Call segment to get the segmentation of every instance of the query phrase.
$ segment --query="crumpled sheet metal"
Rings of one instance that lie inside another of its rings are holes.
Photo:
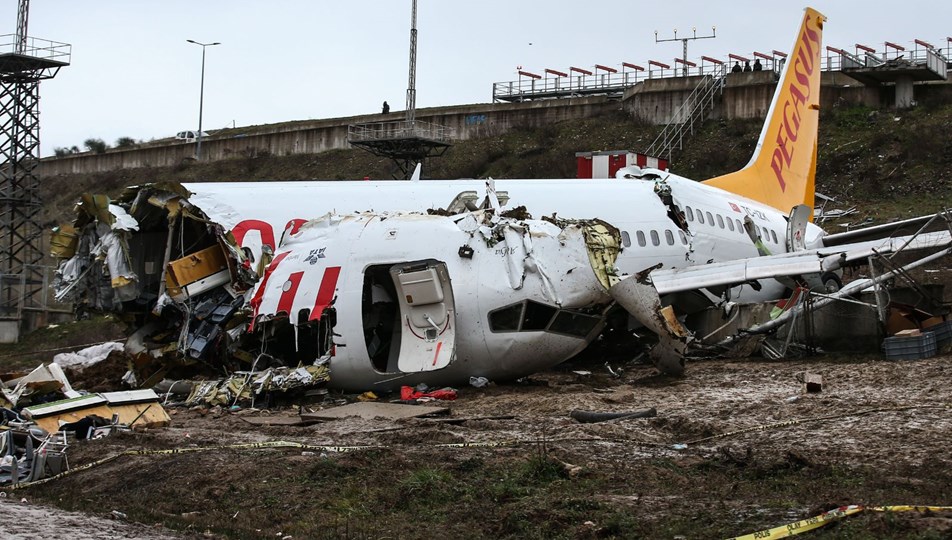
[[[659,343],[650,351],[650,357],[657,368],[666,374],[681,375],[684,371],[684,357],[688,344],[693,338],[693,334],[679,322],[670,306],[662,307],[659,295],[653,285],[639,281],[637,276],[630,276],[611,287],[610,294],[633,317],[659,337]]]
[[[194,384],[192,391],[186,400],[187,405],[206,404],[210,406],[229,406],[237,402],[248,401],[265,392],[284,392],[301,388],[322,386],[330,380],[328,367],[311,365],[294,368],[279,367],[257,372],[246,372],[236,373],[226,379],[214,381],[206,381]]]
[[[35,394],[40,395],[52,392],[59,392],[68,398],[78,398],[81,394],[72,388],[68,379],[60,366],[56,364],[40,365],[27,375],[19,379],[12,389],[0,381],[0,394],[12,406],[16,406],[23,399]]]

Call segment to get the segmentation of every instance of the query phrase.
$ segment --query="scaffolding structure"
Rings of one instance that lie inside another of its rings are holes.
[[[62,67],[69,65],[72,46],[68,44],[28,37],[26,32],[28,8],[28,1],[20,0],[17,34],[0,36],[0,328],[0,333],[17,337],[26,311],[47,309],[43,286],[48,283],[47,269],[43,266],[42,230],[36,219],[42,204],[38,193],[39,179],[36,173],[39,157],[39,82],[55,76]]]

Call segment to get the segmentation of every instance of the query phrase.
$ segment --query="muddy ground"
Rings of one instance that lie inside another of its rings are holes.
[[[261,427],[246,422],[245,418],[294,416],[301,407],[314,410],[356,398],[332,393],[322,400],[273,411],[245,409],[236,412],[171,407],[172,427],[72,443],[68,457],[73,468],[130,449],[183,449],[280,440],[316,445],[367,447],[358,449],[224,449],[180,454],[129,456],[9,495],[105,517],[116,511],[154,531],[176,530],[187,537],[250,538],[429,538],[435,534],[479,538],[519,537],[608,538],[706,538],[729,537],[791,522],[842,505],[944,505],[952,502],[952,398],[952,356],[898,362],[872,357],[820,357],[796,360],[705,360],[692,363],[685,378],[660,377],[647,365],[612,366],[621,376],[613,378],[602,364],[571,365],[518,383],[461,389],[447,416],[403,421],[344,419],[303,427]],[[952,536],[952,514],[863,513],[809,534],[815,538],[946,538]],[[658,417],[581,424],[569,417],[572,410],[625,411],[653,407]],[[823,375],[821,393],[804,393],[800,380],[804,371]]]

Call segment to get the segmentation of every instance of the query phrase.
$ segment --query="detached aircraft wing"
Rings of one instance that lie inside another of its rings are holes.
[[[942,249],[952,247],[952,234],[948,230],[859,242],[781,254],[756,257],[675,269],[656,269],[649,274],[649,278],[659,295],[711,287],[736,285],[764,279],[798,275],[821,274],[835,270],[854,262],[864,260],[872,255],[894,253],[907,250]]]

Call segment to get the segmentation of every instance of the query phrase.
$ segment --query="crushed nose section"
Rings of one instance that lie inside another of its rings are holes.
[[[638,321],[658,336],[660,342],[650,351],[650,356],[655,366],[664,373],[674,375],[682,375],[686,366],[684,358],[689,343],[693,340],[693,334],[679,322],[671,306],[663,307],[656,289],[647,282],[646,271],[640,274],[623,279],[611,287],[609,291],[610,295]]]

